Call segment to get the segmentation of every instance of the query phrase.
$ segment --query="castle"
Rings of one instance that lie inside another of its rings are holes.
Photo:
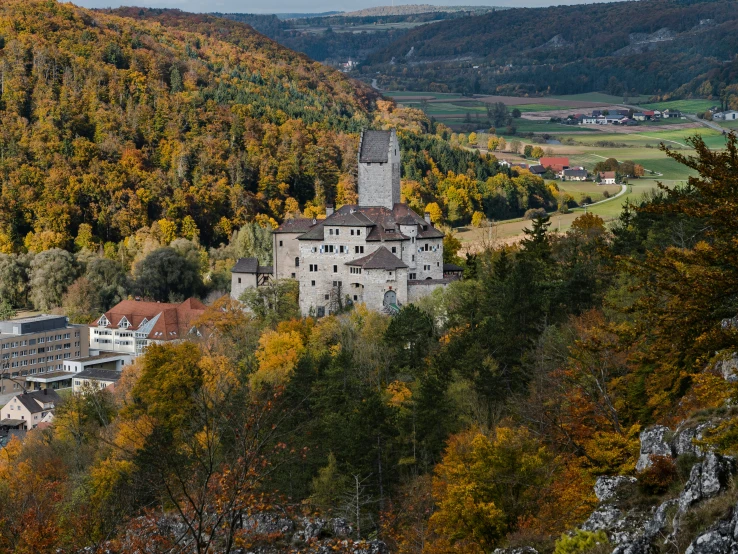
[[[273,234],[273,267],[259,266],[253,258],[241,258],[232,271],[232,296],[237,299],[246,288],[259,286],[269,278],[298,280],[300,309],[304,315],[324,316],[353,303],[365,303],[369,309],[395,314],[403,304],[411,303],[458,277],[461,268],[443,264],[443,233],[431,223],[429,213],[422,218],[400,200],[400,148],[395,130],[385,131],[366,130],[361,135],[358,156],[358,205],[345,205],[334,211],[330,205],[326,209],[326,218],[321,220],[301,218],[287,219]]]

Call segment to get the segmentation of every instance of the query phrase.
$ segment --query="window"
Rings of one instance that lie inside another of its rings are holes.
[[[338,229],[335,229],[335,235],[339,235],[340,233],[339,234],[340,229],[336,228]]]
[[[337,265],[333,265],[333,272],[336,273],[338,272],[338,267]]]
[[[409,277],[410,280],[415,280],[417,277],[416,273],[410,273],[408,277]]]
[[[312,272],[317,272],[318,270],[318,265],[316,264],[309,264],[309,271]]]
[[[411,243],[413,243],[414,245],[415,241],[415,237],[411,237]]]
[[[281,247],[283,246],[283,242],[281,239],[279,242],[279,246]]]
[[[241,277],[238,277],[238,284],[241,284],[242,280]]]
[[[326,245],[325,248],[325,252],[328,253],[333,253],[334,251],[334,245]]]
[[[356,231],[356,235],[359,236],[361,235],[361,229],[357,229]]]
[[[424,271],[430,271],[431,267],[430,265],[425,265],[425,263],[423,267]]]
[[[396,255],[397,249],[394,245],[391,250],[394,255],[395,253]]]
[[[389,271],[389,276],[392,276],[393,274],[393,272],[391,271]]]
[[[358,296],[356,295],[353,296],[354,301],[357,301],[358,300]]]
[[[359,253],[363,254],[364,252],[364,246],[355,246],[355,253],[359,254]]]
[[[343,245],[340,245],[339,248],[339,253],[348,253],[348,247]]]
[[[312,280],[311,282],[311,286],[313,286],[313,288],[316,284],[316,281]]]
[[[353,236],[355,235],[355,230],[353,229],[350,230],[350,235]]]
[[[330,228],[329,230],[329,234],[331,237],[334,233],[334,232],[333,228]]]
[[[330,296],[329,294],[325,294],[324,296],[325,300],[329,300]]]
[[[342,285],[342,281],[333,281],[333,287],[341,287]]]
[[[296,274],[295,273],[291,273],[291,278],[295,279],[296,278]]]
[[[361,274],[362,272],[362,268],[358,267],[351,267],[350,269],[350,273],[353,274]]]
[[[295,257],[295,267],[299,267],[299,263],[300,263],[299,257]]]
[[[415,257],[414,253],[411,257],[411,261],[413,262],[415,261]]]

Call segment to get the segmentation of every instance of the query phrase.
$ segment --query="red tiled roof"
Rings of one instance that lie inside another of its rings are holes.
[[[544,157],[539,159],[539,164],[546,168],[551,167],[555,169],[563,169],[569,166],[569,157]]]
[[[174,340],[184,336],[188,333],[193,321],[205,312],[206,306],[197,299],[191,298],[179,304],[123,300],[104,314],[110,324],[110,328],[118,328],[124,316],[131,326],[127,327],[134,331],[138,329],[144,321],[150,321],[159,316],[147,338],[158,340]],[[91,324],[97,326],[97,320]]]

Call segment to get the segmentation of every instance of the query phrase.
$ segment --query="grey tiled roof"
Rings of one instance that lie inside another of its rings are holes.
[[[273,231],[275,233],[305,233],[317,223],[315,220],[308,218],[293,218],[289,219],[285,219],[283,223],[278,228]]]
[[[236,263],[232,269],[232,273],[257,273],[258,269],[258,262],[257,258],[240,258]]]
[[[122,374],[122,372],[107,369],[95,368],[88,368],[78,373],[74,374],[74,378],[88,379],[110,381],[114,382],[119,380]]]
[[[365,269],[383,269],[388,270],[408,267],[405,263],[394,255],[385,247],[381,246],[374,252],[368,255],[346,263],[345,265],[355,266],[359,266]]]
[[[39,402],[44,403],[52,402],[56,405],[60,400],[59,396],[52,388],[43,390],[17,395],[18,400],[32,413],[38,413],[45,410]]]
[[[389,147],[390,143],[391,131],[382,131],[366,130],[362,134],[359,156],[359,162],[363,163],[388,162]]]

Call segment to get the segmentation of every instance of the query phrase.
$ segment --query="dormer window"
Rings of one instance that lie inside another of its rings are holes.
[[[108,320],[105,315],[103,315],[99,318],[98,323],[98,325],[101,326],[105,327],[109,325],[110,324]]]
[[[127,329],[130,325],[130,324],[126,317],[124,315],[119,322],[118,327],[123,329]]]
[[[148,320],[145,316],[144,318],[140,324],[139,327],[140,328],[142,327],[148,323]]]

